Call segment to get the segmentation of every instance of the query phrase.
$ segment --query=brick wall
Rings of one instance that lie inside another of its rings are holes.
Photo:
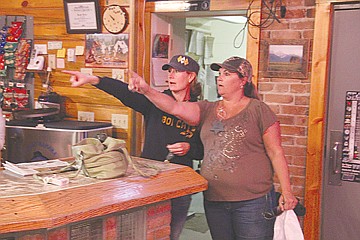
[[[296,196],[303,200],[304,195],[307,134],[308,117],[310,90],[310,77],[311,73],[309,72],[306,79],[286,78],[274,78],[264,77],[265,56],[267,56],[264,51],[266,41],[276,39],[285,39],[292,40],[307,39],[310,41],[309,48],[309,58],[308,71],[310,70],[311,62],[312,44],[314,28],[314,22],[315,0],[289,0],[281,2],[286,6],[286,15],[284,19],[279,17],[280,23],[275,21],[269,27],[261,29],[261,37],[259,67],[259,76],[258,87],[261,98],[274,110],[277,115],[281,125],[283,147],[289,164],[291,181],[293,190]],[[263,11],[268,12],[263,6]],[[262,15],[263,21],[266,16]],[[279,10],[276,14],[279,15]],[[276,184],[277,188],[280,185]]]
[[[167,202],[158,203],[155,205],[149,206],[147,210],[146,216],[147,220],[147,233],[146,239],[149,240],[166,240],[170,239],[170,230],[171,214],[170,209],[171,211],[171,206],[170,201],[165,201]]]
[[[165,201],[156,203],[147,206],[111,214],[65,225],[51,229],[42,229],[27,231],[0,234],[0,240],[10,239],[17,240],[27,240],[31,239],[42,240],[61,240],[84,239],[98,239],[107,240],[122,239],[135,240],[139,239],[154,240],[170,240],[171,200]]]

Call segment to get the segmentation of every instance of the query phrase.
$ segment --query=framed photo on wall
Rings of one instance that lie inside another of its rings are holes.
[[[129,50],[129,34],[86,34],[85,53],[85,66],[94,68],[98,67],[121,68],[128,68]]]
[[[72,34],[101,33],[101,20],[100,11],[99,0],[63,0],[64,6],[66,25],[67,33]]]
[[[263,64],[264,70],[263,68],[264,77],[292,78],[306,79],[308,76],[309,52],[309,40],[299,39],[295,40],[291,39],[282,39],[276,40],[272,39],[270,40],[265,40],[264,55],[264,59],[265,63]]]
[[[170,35],[162,34],[156,34],[153,45],[152,56],[154,58],[168,58],[169,46],[170,39]]]

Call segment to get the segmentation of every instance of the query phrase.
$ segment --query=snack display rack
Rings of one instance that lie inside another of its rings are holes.
[[[13,112],[32,109],[34,94],[34,72],[28,71],[27,67],[30,61],[33,47],[33,16],[13,15],[2,15],[0,18],[0,101],[3,112],[7,119],[13,119]]]

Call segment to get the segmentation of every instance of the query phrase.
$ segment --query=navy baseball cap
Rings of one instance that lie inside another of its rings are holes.
[[[165,64],[162,66],[162,70],[167,70],[171,67],[179,71],[182,71],[195,72],[197,75],[200,67],[198,63],[193,59],[190,57],[186,55],[176,55],[172,57],[169,63]]]

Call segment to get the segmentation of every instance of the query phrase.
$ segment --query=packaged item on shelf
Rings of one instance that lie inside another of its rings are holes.
[[[13,97],[14,98],[12,89],[8,87],[6,87],[3,92],[3,98],[4,96],[3,103],[3,108],[6,109],[11,109],[11,105],[13,101]]]
[[[31,44],[32,41],[28,39],[21,39],[19,43],[18,47],[15,53],[15,71],[13,79],[17,81],[24,81],[24,80],[26,76],[26,69],[29,63],[29,58],[30,54]]]
[[[17,42],[15,43],[6,42],[4,47],[5,53],[4,52],[5,65],[9,67],[14,67],[15,61],[15,52],[17,48],[18,43]]]
[[[16,104],[19,109],[23,109],[28,107],[29,99],[29,95],[26,89],[24,88],[14,88],[14,99],[15,97]]]
[[[4,77],[6,76],[6,72],[5,61],[4,55],[1,55],[0,53],[0,77]]]
[[[14,21],[11,26],[8,30],[8,34],[6,38],[6,41],[9,42],[17,42],[19,41],[21,37],[23,32],[23,27],[22,29],[23,22]]]

